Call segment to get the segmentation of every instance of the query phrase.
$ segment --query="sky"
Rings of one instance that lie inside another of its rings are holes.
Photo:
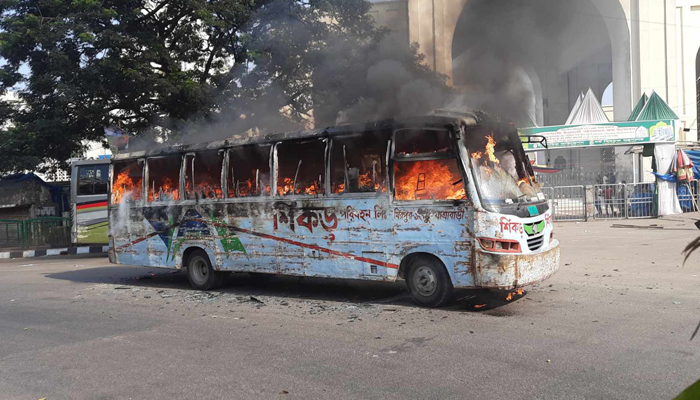
[[[613,84],[611,83],[606,89],[603,94],[601,100],[601,105],[604,106],[612,106],[613,104]]]

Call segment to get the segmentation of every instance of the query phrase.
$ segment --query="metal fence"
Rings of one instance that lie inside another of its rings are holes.
[[[694,212],[698,211],[698,203],[700,192],[700,181],[696,180],[689,183],[677,183],[677,191],[680,204],[683,212]]]
[[[629,173],[625,173],[618,171],[614,168],[609,168],[594,172],[579,170],[566,170],[553,174],[537,174],[537,181],[549,187],[583,185],[590,186],[598,184],[615,183],[620,184],[624,182],[629,182],[633,181],[633,176]]]
[[[620,184],[598,184],[592,186],[595,209],[594,214],[594,219],[623,219],[627,217],[626,185]]]
[[[60,247],[69,246],[71,242],[71,222],[70,218],[53,217],[43,217],[24,220],[0,220],[0,249],[39,247]]]
[[[632,183],[630,184],[602,184],[586,185],[543,187],[542,191],[548,201],[554,220],[559,221],[581,221],[589,218],[600,219],[652,218],[658,216],[657,188],[655,183]],[[700,212],[700,181],[694,181],[689,183],[677,183],[677,189],[678,199],[683,212]]]
[[[555,204],[554,195],[554,188],[552,187],[542,187],[541,189],[548,203],[549,209],[552,210],[554,209],[554,202]]]
[[[580,221],[586,219],[586,195],[585,186],[579,185],[577,186],[563,186],[551,188],[549,200],[553,215],[555,220],[562,221]]]
[[[626,185],[627,217],[632,219],[641,218],[649,218],[657,216],[657,208],[656,185],[653,183],[634,183]]]
[[[11,220],[0,220],[0,249],[5,248],[23,247],[23,238],[24,236],[23,221]]]

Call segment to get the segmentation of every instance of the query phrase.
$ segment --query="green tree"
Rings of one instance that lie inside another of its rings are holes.
[[[2,115],[12,125],[0,137],[0,149],[9,156],[0,160],[0,169],[30,168],[43,160],[63,161],[80,152],[82,140],[102,140],[105,126],[115,123],[130,132],[141,132],[152,127],[171,129],[199,112],[206,116],[212,109],[211,101],[224,81],[235,79],[235,69],[224,69],[225,62],[244,63],[247,55],[238,35],[254,11],[265,3],[249,1],[164,0],[160,1],[125,0],[5,0],[0,3],[1,12],[0,55],[6,62],[0,71],[0,83],[4,90],[16,88],[20,103]],[[22,65],[31,72],[25,76],[20,73]]]
[[[84,140],[103,140],[105,126],[116,125],[133,134],[146,137],[157,136],[165,140],[180,140],[182,134],[197,134],[188,140],[212,139],[204,133],[228,136],[255,126],[274,130],[308,121],[312,113],[317,125],[333,124],[342,109],[363,119],[391,116],[409,108],[427,108],[424,94],[403,105],[396,93],[423,89],[442,97],[445,81],[422,65],[416,50],[387,44],[387,32],[373,25],[367,0],[0,0],[0,55],[6,63],[0,68],[0,90],[16,92],[20,102],[0,102],[0,121],[6,129],[0,131],[0,172],[37,168],[41,162],[50,162],[50,168],[65,167],[66,159],[81,153]]]

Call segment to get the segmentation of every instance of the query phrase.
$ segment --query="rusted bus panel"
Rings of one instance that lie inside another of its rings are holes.
[[[232,203],[218,202],[185,204],[131,209],[129,221],[122,229],[112,229],[117,263],[175,268],[181,267],[183,253],[190,247],[203,247],[218,270],[251,271],[296,275],[391,281],[396,280],[401,259],[409,254],[421,252],[435,255],[444,262],[456,286],[473,284],[471,277],[465,275],[471,255],[471,245],[457,244],[465,242],[472,210],[462,203],[427,206],[389,206],[389,198],[343,198],[333,200],[309,199],[291,201],[245,202]],[[111,212],[113,227],[120,224],[117,213]]]
[[[475,213],[474,248],[474,264],[471,272],[474,280],[473,287],[494,288],[506,289],[535,283],[546,279],[556,272],[559,266],[559,242],[552,238],[553,226],[551,211],[547,210],[544,214],[527,218],[483,212]],[[479,242],[479,238],[504,240],[517,242],[520,247],[519,254],[507,254],[485,251]]]
[[[558,241],[554,240],[547,249],[529,254],[497,254],[485,252],[481,250],[476,251],[475,282],[475,287],[487,288],[510,289],[536,283],[546,279],[553,275],[559,268],[560,251]]]
[[[478,212],[475,216],[475,237],[517,241],[522,249],[522,253],[527,254],[549,247],[552,234],[554,228],[551,210],[547,210],[544,214],[523,218],[510,215],[506,215],[484,212]],[[541,239],[543,240],[534,243],[535,239]]]
[[[292,201],[231,203],[217,202],[131,210],[128,229],[113,229],[117,263],[173,268],[181,268],[183,253],[192,246],[205,249],[217,270],[252,271],[279,274],[391,281],[397,280],[400,262],[410,254],[424,253],[436,256],[444,263],[455,287],[488,287],[507,288],[525,285],[545,279],[558,269],[558,242],[550,240],[551,226],[546,224],[550,214],[518,220],[517,224],[545,223],[547,228],[539,236],[546,235],[546,241],[538,251],[528,250],[528,233],[519,226],[511,225],[515,217],[505,217],[484,213],[476,213],[464,203],[421,206],[403,205],[390,207],[387,198],[326,200],[312,199]],[[490,253],[481,249],[475,237],[506,238],[523,241],[523,255],[507,255]]]

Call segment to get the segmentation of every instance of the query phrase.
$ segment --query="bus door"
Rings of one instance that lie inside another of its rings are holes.
[[[121,263],[130,263],[138,265],[149,258],[143,256],[147,251],[147,241],[138,241],[148,233],[142,221],[144,189],[147,183],[144,178],[145,158],[133,160],[114,161],[111,166],[111,177],[112,181],[110,194],[109,225],[110,244],[118,256]]]
[[[331,145],[329,169],[330,192],[329,207],[337,218],[337,227],[333,233],[333,240],[329,242],[333,249],[343,255],[336,259],[336,269],[341,276],[383,280],[392,275],[388,262],[387,245],[392,240],[388,214],[388,155],[390,132],[366,132],[334,139]]]
[[[394,132],[394,145],[392,162],[393,184],[393,229],[396,245],[395,251],[399,258],[413,251],[421,251],[448,256],[455,256],[456,250],[468,235],[465,231],[469,214],[467,208],[464,172],[460,166],[455,142],[450,131],[446,129],[426,128],[400,129]]]
[[[279,272],[283,274],[333,276],[333,271],[329,267],[328,261],[332,256],[327,245],[330,236],[337,225],[332,215],[325,212],[325,165],[328,139],[318,139],[282,142],[275,146],[274,156],[276,168],[274,181],[276,194],[273,204],[273,235],[275,239],[274,250],[278,260]]]
[[[226,211],[226,223],[235,227],[238,231],[229,230],[229,234],[236,234],[237,238],[230,238],[231,242],[240,246],[239,251],[230,256],[237,269],[274,273],[279,272],[279,263],[274,251],[277,243],[264,235],[272,233],[273,203],[270,199],[271,193],[272,177],[270,173],[274,146],[270,144],[261,144],[240,147],[229,149],[226,153],[225,171],[223,171],[225,183],[224,189],[227,198]]]
[[[108,244],[108,210],[109,160],[102,161],[80,161],[73,164],[71,188],[72,240],[73,244]]]

